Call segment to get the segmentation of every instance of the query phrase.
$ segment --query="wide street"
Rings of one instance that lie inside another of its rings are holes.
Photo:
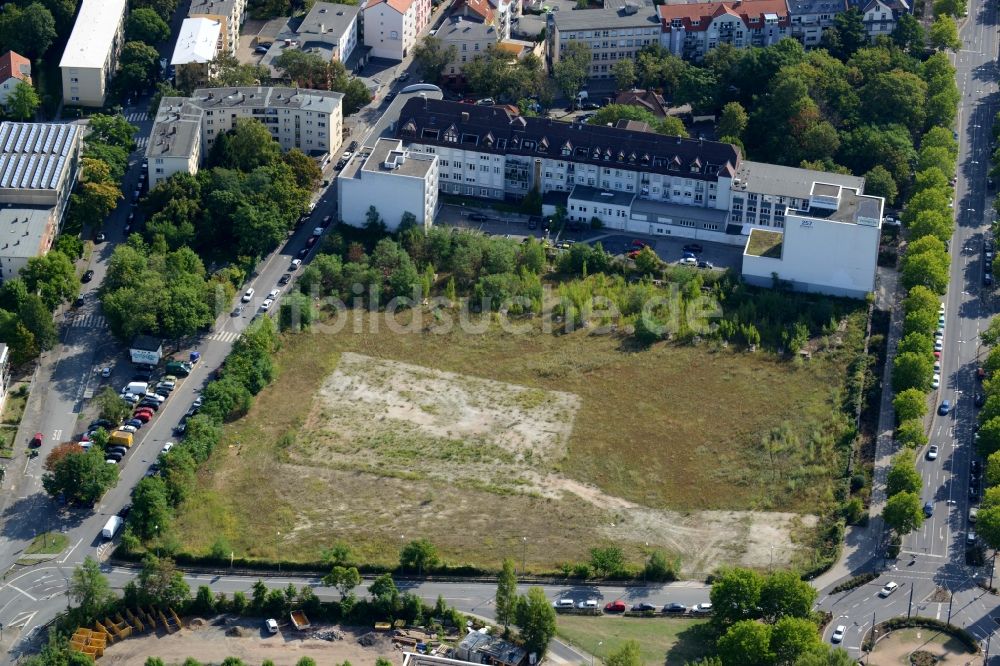
[[[978,389],[975,371],[980,349],[979,335],[996,311],[988,291],[982,287],[984,241],[992,218],[992,193],[987,190],[986,175],[990,167],[991,129],[997,105],[997,9],[992,3],[976,0],[970,3],[970,13],[961,30],[962,50],[954,57],[961,99],[957,124],[960,148],[955,204],[956,230],[951,243],[950,289],[944,301],[946,310],[941,388],[933,396],[929,441],[941,450],[936,460],[928,460],[925,449],[918,452],[918,467],[924,482],[922,500],[933,504],[933,511],[920,530],[904,538],[899,559],[886,561],[872,554],[874,566],[882,573],[875,581],[848,592],[822,595],[818,606],[832,613],[833,619],[825,634],[828,638],[837,624],[848,627],[843,645],[855,656],[861,657],[860,643],[874,624],[893,616],[920,615],[938,618],[969,629],[991,653],[990,662],[997,661],[992,655],[1000,651],[1000,641],[992,645],[1000,599],[975,584],[990,577],[989,567],[966,566],[966,538],[974,528],[968,521],[968,511],[975,501],[970,496],[970,465],[974,454],[975,394]],[[888,581],[899,583],[899,588],[887,598],[879,598],[878,591]],[[952,407],[948,415],[937,414],[937,407],[946,399]],[[884,474],[876,476],[884,484]]]

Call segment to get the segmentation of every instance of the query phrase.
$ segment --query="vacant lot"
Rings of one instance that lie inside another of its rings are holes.
[[[557,634],[566,641],[601,659],[605,659],[621,648],[626,641],[635,640],[640,644],[643,663],[660,666],[679,666],[694,661],[712,652],[712,648],[706,620],[658,618],[594,617],[561,615],[558,619]]]
[[[524,557],[535,570],[552,570],[562,562],[582,560],[590,547],[615,540],[636,560],[647,547],[664,547],[681,555],[686,572],[705,572],[724,562],[761,566],[795,560],[794,538],[806,536],[815,512],[832,499],[831,470],[840,468],[830,414],[840,407],[846,352],[835,338],[804,362],[786,362],[764,353],[739,353],[711,344],[633,349],[616,336],[586,333],[513,335],[494,328],[482,334],[392,333],[383,326],[376,332],[290,335],[275,359],[280,377],[260,395],[249,416],[227,428],[225,445],[201,474],[198,492],[186,503],[177,528],[183,548],[205,553],[218,539],[241,555],[312,560],[334,540],[347,540],[365,560],[394,563],[400,543],[422,536],[435,542],[448,562],[495,566],[503,556]]]

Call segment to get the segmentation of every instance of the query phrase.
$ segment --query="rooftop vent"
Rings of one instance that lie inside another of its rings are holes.
[[[465,111],[461,112],[461,118],[462,122],[467,122],[471,119],[470,118],[469,112]]]

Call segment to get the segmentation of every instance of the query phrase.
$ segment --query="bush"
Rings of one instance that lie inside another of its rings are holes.
[[[876,579],[877,575],[873,573],[865,573],[853,577],[834,587],[831,591],[833,594],[855,589]]]

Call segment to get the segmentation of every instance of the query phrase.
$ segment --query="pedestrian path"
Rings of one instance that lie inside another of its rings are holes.
[[[137,123],[144,122],[148,120],[148,116],[146,112],[135,111],[127,114],[126,118],[129,122],[134,124]]]
[[[70,327],[87,328],[104,328],[108,325],[105,316],[94,314],[89,315],[78,315],[71,318],[68,323]]]
[[[208,339],[223,342],[233,342],[241,335],[237,332],[219,331],[213,333],[208,336]]]
[[[141,150],[145,148],[148,142],[148,136],[141,136],[136,139],[136,149]]]

